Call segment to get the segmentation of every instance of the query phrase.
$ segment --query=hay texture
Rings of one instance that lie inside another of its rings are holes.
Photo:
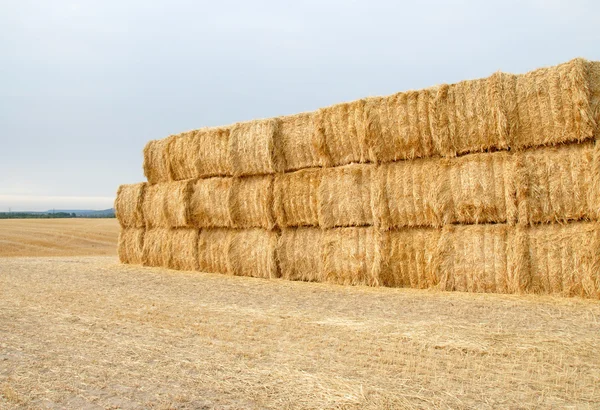
[[[232,169],[229,156],[229,145],[230,127],[214,127],[212,128],[205,128],[194,131],[187,132],[173,137],[169,147],[169,157],[170,175],[173,180],[182,180],[202,177],[223,176],[232,174]]]
[[[278,236],[276,232],[259,229],[238,230],[234,229],[207,229],[201,231],[198,242],[198,266],[201,271],[216,273],[264,278],[275,278],[279,276],[276,255]]]
[[[299,171],[275,175],[273,196],[274,202],[274,208],[273,212],[276,219],[277,225],[283,228],[297,226],[317,226],[319,223],[319,188],[321,183],[322,175],[321,169],[307,169]]]
[[[180,270],[198,270],[198,239],[199,231],[195,229],[177,229],[157,228],[146,231],[144,238],[144,242],[142,260],[144,266],[163,267]]]
[[[144,194],[147,184],[145,183],[133,184],[121,185],[118,190],[116,199],[114,204],[116,217],[120,224],[121,228],[125,228],[129,227],[136,228],[141,228],[145,227],[145,223],[143,215],[143,204]]]
[[[118,254],[120,262],[126,264],[142,264],[143,256],[144,237],[145,231],[143,228],[122,228],[119,235],[118,244]]]
[[[145,176],[150,184],[155,184],[161,182],[167,182],[172,180],[170,169],[170,165],[171,159],[169,153],[169,145],[177,137],[173,135],[166,138],[158,140],[153,140],[147,143],[143,152],[144,157],[143,166]]]
[[[278,133],[280,121],[275,118],[270,119],[258,120],[234,124],[230,135],[229,156],[234,176],[238,176],[262,174],[268,174],[285,171],[284,161],[279,142],[276,137]]]
[[[289,116],[279,117],[278,133],[276,138],[280,145],[286,172],[319,166],[327,166],[329,163],[329,159],[326,155],[315,131],[315,119],[316,115],[313,111]]]
[[[190,205],[190,198],[193,191],[193,186],[194,180],[187,180],[168,183],[164,183],[148,186],[145,191],[143,203],[143,212],[145,223],[148,228],[175,228],[191,226]]]
[[[556,222],[563,223],[571,221],[597,219],[600,202],[599,187],[600,182],[594,169],[599,166],[594,160],[594,144],[590,143],[569,145],[553,148],[538,149],[521,153],[517,169],[518,174],[519,222],[526,224]]]

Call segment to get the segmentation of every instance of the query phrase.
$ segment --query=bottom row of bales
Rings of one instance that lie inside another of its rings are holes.
[[[549,293],[600,298],[600,225],[596,222],[577,222],[564,225],[551,224],[526,227],[500,224],[480,225],[450,225],[441,229],[423,228],[392,231],[383,231],[370,227],[341,228],[325,230],[310,227],[272,231],[257,229],[157,229],[129,228],[121,232],[119,243],[119,258],[125,263],[234,275],[357,285],[423,288],[476,292],[513,293]]]

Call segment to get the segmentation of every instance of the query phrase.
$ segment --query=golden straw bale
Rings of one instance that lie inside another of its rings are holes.
[[[306,169],[297,171],[275,175],[274,188],[274,214],[277,224],[281,227],[318,225],[318,195],[322,174],[322,169]]]
[[[493,224],[491,225],[453,225],[444,227],[440,245],[441,269],[439,273],[440,281],[440,288],[447,290],[452,290],[470,292],[487,292],[506,293],[509,289],[509,276],[507,260],[511,257],[506,253],[510,227],[503,224]]]
[[[527,224],[553,222],[564,222],[576,220],[597,218],[600,199],[597,186],[600,182],[596,177],[595,168],[599,167],[594,162],[594,143],[584,143],[545,148],[522,152],[516,156],[522,156],[522,160],[518,161],[517,195],[519,199],[519,208],[520,222]]]
[[[118,243],[118,254],[120,262],[126,264],[141,264],[142,262],[145,229],[141,228],[124,228],[120,231]]]
[[[168,267],[170,263],[171,253],[169,242],[169,228],[155,228],[146,230],[143,241],[142,263],[144,266],[161,267]]]
[[[589,62],[588,68],[590,100],[590,107],[596,127],[595,135],[597,139],[600,135],[600,62],[592,61],[594,62]]]
[[[563,225],[555,224],[535,226],[528,228],[529,251],[531,275],[530,291],[534,293],[553,293],[568,296],[576,295],[596,298],[600,297],[600,245],[599,237],[600,227],[597,222],[579,222]]]
[[[198,246],[199,230],[197,229],[179,228],[177,229],[169,229],[167,234],[168,242],[168,247],[170,254],[169,263],[168,267],[173,269],[190,271],[199,269],[198,260]]]
[[[485,223],[499,223],[503,222],[516,223],[517,205],[514,199],[515,183],[515,169],[513,157],[505,152],[496,152],[498,153],[469,155],[450,160],[446,160],[449,165],[449,189],[444,191],[450,193],[452,206],[452,215],[450,219],[452,223],[472,224]]]
[[[366,142],[366,124],[364,112],[365,99],[339,104],[317,110],[315,118],[315,141],[318,148],[318,154],[323,160],[325,166],[332,166],[343,165],[355,162],[365,162],[374,160],[369,157],[369,149]]]
[[[275,173],[284,171],[284,160],[276,137],[278,134],[279,120],[275,118],[258,120],[239,123],[233,125],[229,139],[229,159],[234,176],[238,176]]]
[[[378,231],[370,227],[353,227],[351,228],[339,228],[324,230],[322,242],[323,271],[322,276],[325,281],[333,283],[348,285],[365,285],[374,286],[378,285],[381,268],[379,264],[384,258],[379,254],[381,250],[379,241],[381,237]]]
[[[451,205],[451,194],[449,190],[449,163],[438,160],[426,159],[414,161],[403,161],[379,166],[375,175],[372,195],[375,214],[375,224],[383,229],[407,226],[439,226],[452,222]]]
[[[426,288],[437,285],[439,281],[438,275],[440,270],[440,251],[439,247],[441,231],[437,229],[425,228],[412,228],[389,232],[388,255],[381,271],[380,284],[384,286],[395,287]]]
[[[173,135],[166,138],[158,140],[152,140],[145,145],[143,153],[144,157],[143,167],[145,176],[150,184],[155,184],[161,182],[167,182],[172,180],[170,169],[169,147],[175,136]]]
[[[323,173],[319,189],[318,201],[319,225],[324,228],[371,225],[373,224],[373,208],[371,202],[371,189],[376,169],[374,165],[355,164],[340,167],[323,169]]]
[[[233,235],[234,231],[230,229],[201,229],[198,241],[198,266],[200,271],[212,273],[231,274],[231,270],[229,266],[228,253]]]
[[[190,210],[190,199],[193,189],[194,180],[176,181],[175,182],[158,184],[147,187],[144,195],[143,210],[146,226],[150,228],[160,227],[165,228],[171,228],[186,227],[191,225]]]
[[[275,221],[272,214],[273,204],[273,175],[267,175],[265,176],[253,176],[237,178],[233,179],[229,196],[229,212],[233,228],[242,228],[261,227],[267,229],[273,229]]]
[[[232,184],[232,178],[224,177],[215,177],[213,178],[199,179],[193,184],[193,188],[190,200],[190,214],[191,220],[194,226],[199,228],[216,227],[229,227],[232,225],[229,207],[229,197]]]
[[[520,148],[533,146],[550,145],[572,141],[583,141],[593,136],[594,128],[593,114],[590,105],[590,97],[587,73],[589,63],[582,59],[576,59],[554,67],[538,69],[522,75],[518,76],[516,86],[518,129],[515,137],[512,142],[513,147]]]
[[[204,128],[194,131],[183,133],[174,137],[169,147],[169,159],[172,180],[181,180],[201,177],[205,178],[215,176],[231,175],[231,165],[229,161],[229,137],[230,129],[227,127],[215,127],[211,128]]]
[[[122,228],[130,227],[135,228],[143,228],[145,225],[143,214],[143,201],[145,189],[147,184],[145,183],[122,185],[118,188],[117,196],[114,204],[116,216]]]
[[[305,227],[300,228],[283,229],[278,243],[277,254],[277,258],[281,273],[281,277],[287,280],[296,280],[322,282],[324,281],[323,272],[323,230],[317,228]]]
[[[279,123],[277,139],[279,142],[285,165],[285,171],[290,171],[319,166],[325,166],[328,162],[328,158],[323,156],[319,141],[315,140],[316,136],[315,131],[315,112],[308,112],[278,118]]]
[[[275,278],[279,277],[279,272],[277,264],[276,255],[278,236],[277,232],[260,229],[249,229],[245,230],[234,230],[229,242],[228,257],[230,273],[239,276],[248,276],[262,278]]]
[[[431,118],[434,98],[437,93],[437,86],[428,89],[398,93],[384,97],[378,97],[366,99],[365,108],[366,136],[367,144],[371,151],[371,160],[378,162],[387,162],[433,156],[433,140]]]

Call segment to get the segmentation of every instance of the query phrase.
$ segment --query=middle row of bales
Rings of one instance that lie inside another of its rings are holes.
[[[287,172],[306,168],[339,166],[354,163],[382,163],[419,158],[443,157],[447,158],[470,153],[504,150],[513,150],[585,141],[591,138],[600,119],[600,63],[577,59],[554,67],[540,69],[521,75],[497,73],[487,78],[437,86],[421,90],[403,92],[383,97],[373,97],[323,108],[316,111],[289,116],[244,122],[226,126],[200,129],[149,142],[144,149],[144,171],[150,185],[161,182],[218,176],[238,176]]]
[[[358,226],[375,226],[382,229],[409,227],[439,227],[449,224],[477,224],[486,223],[533,224],[598,219],[600,211],[600,148],[593,141],[519,152],[500,152],[468,155],[447,159],[424,159],[383,164],[358,164],[329,168],[314,168],[274,175],[196,179],[150,185],[145,183],[121,186],[117,195],[116,212],[122,227],[151,228],[282,228],[298,226],[319,226],[323,228]]]
[[[481,225],[452,225],[441,228],[412,228],[395,231],[382,231],[372,227],[338,228],[326,230],[308,227],[271,231],[260,229],[163,229],[126,228],[122,230],[119,242],[119,257],[125,263],[234,275],[334,283],[339,284],[423,288],[477,292],[514,293],[549,293],[570,296],[600,297],[600,225],[596,222],[577,222],[564,225],[512,226],[503,224]]]

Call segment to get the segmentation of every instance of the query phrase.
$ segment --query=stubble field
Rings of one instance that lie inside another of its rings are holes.
[[[208,408],[242,409],[351,408],[598,408],[600,404],[600,304],[596,301],[545,297],[487,295],[339,286],[257,279],[119,265],[115,250],[118,228],[116,220],[31,220],[23,221],[0,221],[0,408]]]

